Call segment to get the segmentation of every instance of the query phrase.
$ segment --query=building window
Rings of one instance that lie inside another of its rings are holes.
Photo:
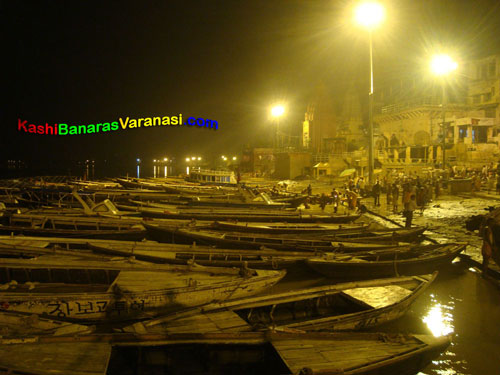
[[[483,102],[487,102],[491,101],[491,93],[487,93],[485,94],[484,94],[483,98]]]
[[[480,76],[481,79],[486,79],[487,77],[487,65],[485,64],[483,65],[481,65],[480,70],[481,71]]]
[[[491,77],[496,75],[496,61],[493,61],[489,63],[488,72],[489,76]]]
[[[485,117],[490,118],[496,118],[496,109],[494,108],[488,108],[486,109],[485,110]]]

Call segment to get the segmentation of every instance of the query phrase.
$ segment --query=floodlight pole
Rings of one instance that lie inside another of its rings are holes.
[[[442,165],[443,163],[442,169],[446,171],[446,143],[447,129],[447,125],[445,120],[446,108],[445,110],[446,102],[446,94],[445,83],[443,79],[442,86],[442,129],[443,133],[442,146]]]
[[[369,104],[369,136],[368,159],[369,185],[373,185],[374,181],[374,141],[373,118],[373,94],[374,90],[373,75],[373,51],[372,32],[373,31],[369,30],[369,41],[370,63],[370,81]]]

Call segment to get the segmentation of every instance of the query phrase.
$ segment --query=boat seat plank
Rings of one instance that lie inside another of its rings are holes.
[[[105,375],[111,353],[111,345],[103,343],[75,343],[62,345],[58,344],[44,343],[43,345],[37,344],[0,345],[0,368],[5,368],[35,374],[45,375],[52,374],[79,375]],[[43,364],[51,364],[47,367]]]
[[[369,305],[374,308],[381,308],[398,302],[402,299],[410,295],[412,291],[397,285],[389,285],[382,287],[372,287],[351,289],[343,290],[344,293]]]

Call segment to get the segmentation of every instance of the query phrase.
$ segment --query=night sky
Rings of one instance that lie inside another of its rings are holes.
[[[268,113],[271,105],[278,101],[285,101],[288,113],[281,123],[298,131],[307,104],[320,82],[326,84],[334,98],[338,98],[352,79],[361,84],[367,83],[368,55],[367,34],[352,24],[349,1],[248,0],[244,1],[184,1],[2,1],[0,6],[3,30],[4,102],[1,116],[0,159],[18,159],[50,163],[86,159],[117,158],[127,160],[158,157],[240,153],[244,145],[264,145],[272,139],[272,128]],[[462,59],[486,56],[500,51],[500,2],[489,0],[396,0],[387,2],[387,21],[374,35],[375,80],[388,73],[410,71],[422,66],[432,51],[442,45]],[[18,117],[36,124],[66,123],[78,125],[117,121],[119,117],[147,117],[180,114],[217,120],[220,126],[217,131],[189,126],[130,129],[90,135],[62,136],[33,135],[17,132]]]

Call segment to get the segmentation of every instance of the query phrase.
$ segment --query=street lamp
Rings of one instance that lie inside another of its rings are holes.
[[[441,83],[442,87],[442,130],[443,134],[442,143],[442,169],[445,170],[446,168],[446,142],[447,128],[445,120],[446,93],[445,82],[445,77],[458,68],[458,63],[452,59],[449,55],[443,54],[437,54],[432,57],[430,66],[433,74],[442,79]]]
[[[284,106],[282,105],[274,105],[276,106],[272,107],[271,112],[272,117],[276,119],[276,132],[275,137],[274,148],[279,148],[279,121],[280,117],[284,114],[285,110]]]
[[[369,35],[369,47],[370,69],[370,81],[369,104],[369,153],[368,157],[369,183],[373,185],[374,157],[374,153],[373,114],[373,93],[374,89],[373,78],[373,51],[372,32],[385,18],[385,9],[381,4],[374,2],[362,2],[355,9],[355,19],[356,23],[367,30]]]

